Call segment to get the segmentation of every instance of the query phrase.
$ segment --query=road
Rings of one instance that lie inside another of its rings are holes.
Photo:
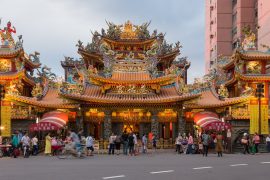
[[[207,157],[203,157],[200,155],[179,155],[167,152],[165,153],[158,153],[136,156],[125,156],[121,155],[117,156],[101,155],[97,155],[83,159],[59,159],[55,157],[47,157],[43,156],[31,157],[28,159],[20,158],[16,159],[10,158],[4,158],[0,159],[0,180],[86,180],[100,180],[104,179],[123,180],[165,180],[208,180],[212,179],[223,180],[241,180],[240,178],[247,180],[267,180],[270,176],[270,154],[245,155],[239,154],[225,154],[222,158],[218,158],[215,154],[211,154]]]

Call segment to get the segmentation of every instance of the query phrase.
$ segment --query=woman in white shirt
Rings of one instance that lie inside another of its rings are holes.
[[[266,139],[266,143],[268,152],[270,153],[270,134],[269,134]]]

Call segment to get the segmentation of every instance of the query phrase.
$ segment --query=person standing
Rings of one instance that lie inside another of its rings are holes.
[[[18,135],[17,131],[16,131],[13,136],[12,139],[13,154],[13,157],[16,158],[17,158],[17,157],[19,154],[19,149],[18,149],[20,141],[19,143],[19,140]]]
[[[134,137],[132,131],[128,137],[128,141],[129,153],[129,155],[133,156],[131,155],[135,155],[134,150]]]
[[[121,140],[121,136],[120,135],[116,135],[115,144],[116,154],[119,155],[120,153]]]
[[[270,133],[266,138],[267,151],[270,153]]]
[[[222,157],[223,153],[222,155],[223,151],[223,137],[221,133],[219,132],[217,136],[216,137],[216,150],[218,154],[218,157]]]
[[[157,142],[156,135],[153,135],[152,140],[152,146],[154,150],[155,152],[157,148]]]
[[[30,139],[27,132],[26,132],[22,138],[21,140],[23,149],[23,154],[25,158],[28,158],[29,156],[30,140]]]
[[[138,154],[138,143],[137,136],[134,132],[133,134],[134,142],[134,155]]]
[[[176,150],[179,155],[181,153],[181,149],[182,137],[180,133],[179,133],[178,137],[176,139]]]
[[[31,140],[33,147],[33,155],[37,155],[38,153],[38,139],[36,135],[31,139],[33,140]]]
[[[243,150],[244,148],[243,154],[249,153],[247,154],[251,153],[249,151],[249,144],[246,133],[245,132],[241,140],[241,144],[243,145]]]
[[[258,147],[260,142],[260,138],[257,132],[255,132],[255,134],[253,138],[253,143],[255,146],[255,153],[256,153],[260,152],[258,151]]]
[[[50,134],[49,132],[45,138],[45,155],[51,155],[51,151],[52,147],[51,148],[52,144],[51,143],[52,139],[50,135]]]
[[[107,154],[111,155],[110,154],[114,155],[115,146],[115,142],[116,136],[114,134],[113,132],[109,138],[109,153]]]
[[[209,135],[209,134],[204,132],[202,135],[202,139],[203,149],[203,156],[206,156],[207,158],[208,152],[209,143],[211,139]]]
[[[126,131],[124,131],[121,137],[123,145],[123,153],[124,155],[128,155],[128,133],[127,135]]]
[[[89,156],[93,156],[94,147],[93,149],[94,140],[93,137],[89,134],[86,139],[86,145],[87,151],[86,155]]]
[[[142,141],[142,152],[145,153],[147,152],[147,139],[146,134],[143,134]]]
[[[191,134],[192,133],[189,133],[188,142],[188,146],[186,155],[187,154],[192,154],[192,148],[193,142],[193,138]]]

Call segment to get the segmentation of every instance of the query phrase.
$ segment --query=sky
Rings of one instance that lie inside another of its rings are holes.
[[[86,44],[91,41],[91,32],[96,30],[100,32],[101,28],[107,29],[106,20],[119,24],[124,24],[128,19],[134,24],[139,25],[147,21],[151,21],[149,28],[151,33],[155,29],[166,34],[165,39],[170,43],[174,43],[180,41],[183,46],[180,57],[187,56],[192,65],[188,71],[188,81],[192,83],[194,78],[203,76],[204,70],[204,0],[1,0],[0,5],[0,17],[2,20],[1,29],[5,26],[8,21],[11,21],[13,26],[17,28],[17,35],[23,35],[24,45],[24,49],[27,54],[37,51],[41,53],[40,58],[42,63],[52,68],[53,72],[60,76],[65,75],[60,63],[66,56],[79,58],[76,45],[78,40],[82,41]]]

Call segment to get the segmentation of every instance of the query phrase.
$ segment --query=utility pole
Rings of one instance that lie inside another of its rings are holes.
[[[258,99],[259,103],[259,124],[258,131],[259,131],[258,133],[260,136],[261,132],[261,98],[264,97],[264,84],[260,83],[258,85],[257,83],[256,93],[257,94],[255,94]]]

